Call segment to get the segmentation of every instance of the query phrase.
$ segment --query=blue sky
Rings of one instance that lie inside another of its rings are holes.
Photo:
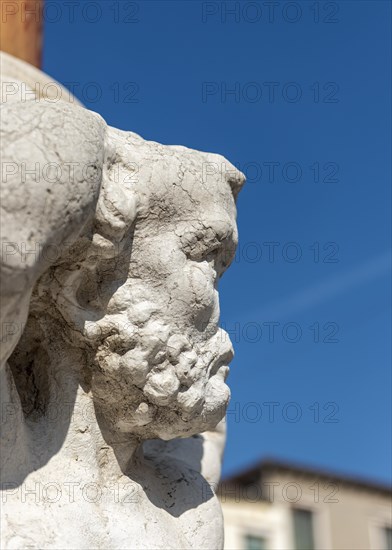
[[[284,459],[384,481],[391,479],[390,265],[391,99],[390,62],[391,5],[388,1],[278,2],[273,6],[267,2],[139,1],[104,1],[74,3],[73,16],[66,2],[48,2],[45,31],[44,70],[73,89],[86,106],[100,113],[109,124],[139,133],[147,139],[221,153],[245,172],[249,181],[238,199],[240,242],[236,260],[221,282],[222,325],[231,333],[236,351],[229,380],[232,390],[224,471],[225,475],[267,456]]]

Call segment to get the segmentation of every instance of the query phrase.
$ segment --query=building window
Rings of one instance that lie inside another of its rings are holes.
[[[302,509],[298,509],[294,508],[293,511],[294,538],[296,550],[315,550],[314,540],[313,523],[312,512],[308,510]]]
[[[383,529],[384,533],[385,544],[385,548],[388,550],[392,550],[392,529],[391,527],[387,527]]]
[[[266,541],[266,539],[262,537],[251,535],[247,535],[245,538],[244,550],[267,550]]]

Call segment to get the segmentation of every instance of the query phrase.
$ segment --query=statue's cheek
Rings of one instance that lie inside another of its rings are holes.
[[[201,311],[214,306],[217,300],[217,295],[215,289],[215,272],[206,261],[200,262],[188,261],[182,272],[182,280],[183,288],[186,293],[194,311]]]

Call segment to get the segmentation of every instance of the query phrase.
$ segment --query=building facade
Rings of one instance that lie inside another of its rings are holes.
[[[221,501],[225,522],[225,550],[392,550],[392,516],[390,488],[379,484],[342,476],[333,475],[325,472],[274,461],[266,461],[251,469],[222,481],[218,489],[218,494]]]

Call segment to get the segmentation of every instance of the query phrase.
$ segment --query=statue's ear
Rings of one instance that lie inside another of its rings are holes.
[[[107,131],[105,139],[105,157],[102,175],[102,183],[95,216],[95,232],[106,240],[118,246],[130,230],[136,219],[138,210],[137,189],[136,191],[138,168],[137,163],[132,161],[132,146],[127,139],[128,133],[107,126]]]
[[[95,223],[96,231],[104,237],[115,243],[120,243],[129,229],[133,224],[137,215],[137,201],[135,193],[115,182],[108,176],[106,168],[104,171],[103,182],[99,198],[97,205]]]

